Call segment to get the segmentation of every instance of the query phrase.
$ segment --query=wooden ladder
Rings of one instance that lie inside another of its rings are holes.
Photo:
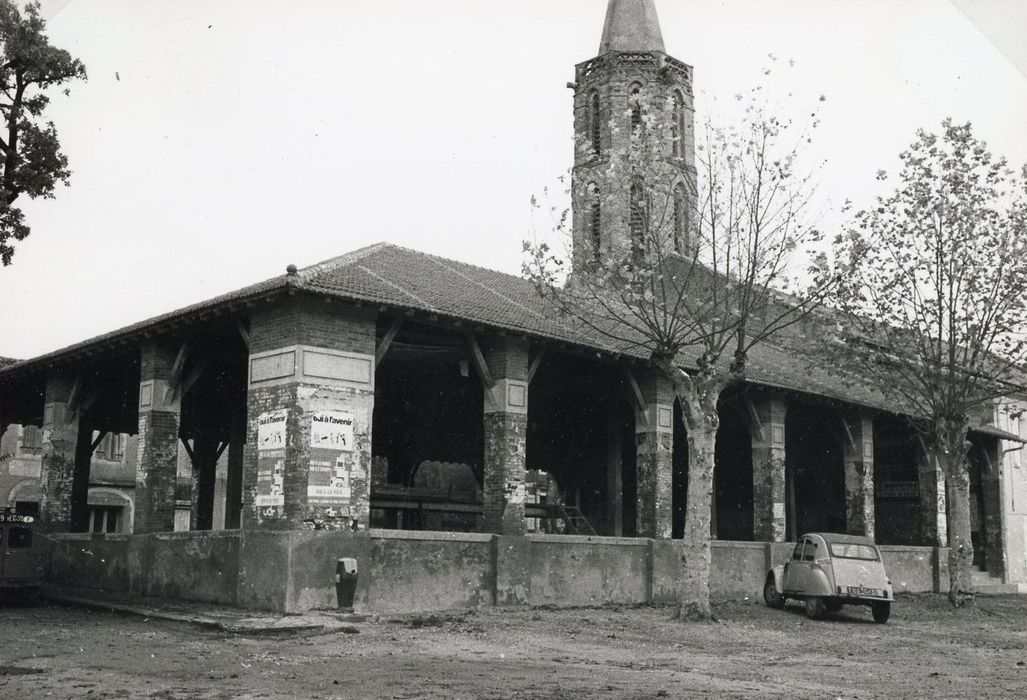
[[[562,517],[567,527],[569,534],[595,535],[597,534],[592,525],[576,506],[563,505],[561,511]]]

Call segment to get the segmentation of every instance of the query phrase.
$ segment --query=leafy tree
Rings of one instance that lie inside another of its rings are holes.
[[[67,158],[61,151],[56,130],[52,122],[45,120],[44,112],[50,100],[47,91],[75,79],[86,79],[85,66],[66,51],[51,46],[44,33],[45,27],[38,3],[30,3],[20,12],[14,0],[0,0],[0,112],[4,118],[0,130],[0,158],[3,162],[0,177],[0,261],[5,266],[10,264],[14,251],[13,241],[23,240],[30,232],[22,211],[13,205],[20,196],[52,198],[57,183],[67,183],[70,176]]]
[[[1017,177],[973,135],[970,124],[958,125],[946,120],[939,135],[920,130],[911,147],[900,155],[902,164],[893,193],[879,198],[875,207],[857,213],[853,229],[835,241],[838,259],[849,267],[844,284],[838,287],[838,305],[849,313],[840,327],[842,343],[838,349],[906,412],[925,419],[918,424],[932,458],[937,460],[946,478],[951,604],[956,607],[973,602],[967,430],[972,416],[983,409],[992,412],[994,399],[1018,390],[1009,380],[1027,351],[1027,172]],[[877,178],[889,180],[882,170]]]
[[[814,257],[808,271],[795,268],[796,254],[822,237],[811,222],[812,172],[799,173],[799,155],[816,125],[815,116],[806,126],[780,120],[765,107],[760,87],[738,97],[746,109],[741,127],[718,127],[706,120],[704,141],[697,147],[697,176],[689,184],[687,236],[679,236],[681,208],[668,184],[669,157],[681,135],[670,117],[673,105],[652,104],[643,93],[637,98],[642,104],[610,121],[611,130],[636,122],[630,137],[607,155],[605,175],[612,193],[602,206],[625,225],[621,239],[630,243],[593,257],[588,250],[568,250],[570,238],[566,214],[554,223],[556,241],[525,242],[524,274],[582,331],[605,338],[614,347],[641,349],[674,387],[687,433],[689,469],[678,616],[687,619],[711,619],[709,594],[711,514],[715,439],[719,423],[718,400],[725,388],[745,378],[750,349],[800,320],[818,306],[833,282],[824,256]],[[588,187],[581,173],[572,174],[571,188]],[[636,197],[628,202],[623,195],[633,184]]]

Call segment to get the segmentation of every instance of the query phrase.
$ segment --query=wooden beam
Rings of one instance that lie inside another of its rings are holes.
[[[109,431],[105,430],[100,430],[97,438],[92,441],[90,448],[90,456],[94,453],[96,449],[102,441],[107,435]]]
[[[229,444],[229,441],[222,441],[219,445],[216,451],[215,460],[214,458],[215,465]]]
[[[236,319],[236,326],[239,333],[248,351],[250,348],[250,336],[249,332],[243,324],[241,319]]]
[[[757,441],[762,442],[764,441],[763,425],[757,410],[750,396],[744,394],[743,401],[750,428]]]
[[[375,356],[375,366],[377,366],[384,358],[391,344],[395,338],[403,324],[403,318],[396,317],[393,321],[376,349]]]
[[[77,416],[81,399],[82,388],[81,373],[77,373],[69,394],[65,410],[65,423],[69,422]]]
[[[624,367],[623,371],[628,387],[631,391],[630,395],[634,400],[635,407],[638,414],[642,416],[643,422],[648,423],[648,405],[640,388],[630,368]]]
[[[177,389],[177,385],[181,382],[181,376],[185,362],[188,356],[188,341],[186,340],[181,345],[171,367],[168,378],[169,388],[173,387]]]
[[[191,463],[194,467],[197,467],[195,455],[193,448],[185,438],[180,438],[181,442],[185,448],[190,459]]]
[[[546,355],[548,350],[546,346],[541,346],[535,356],[529,368],[527,376],[527,383],[530,385],[536,373],[540,366],[542,361]]]
[[[209,356],[202,356],[195,365],[190,373],[181,383],[181,396],[184,396],[198,380],[209,364],[210,360]]]
[[[466,335],[473,365],[483,385],[486,389],[491,390],[496,384],[488,368],[486,361],[478,343],[476,336],[472,333],[468,332]]]
[[[856,451],[858,447],[855,439],[850,428],[848,420],[843,417],[840,420],[842,427],[845,441],[850,450]]]

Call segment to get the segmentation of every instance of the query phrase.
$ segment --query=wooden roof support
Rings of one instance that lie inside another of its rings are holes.
[[[751,432],[758,442],[764,442],[763,424],[750,395],[746,394],[742,398]]]
[[[92,455],[96,449],[103,440],[108,434],[109,430],[101,430],[96,438],[92,441],[89,454]]]
[[[648,405],[640,388],[630,368],[624,367],[623,372],[628,388],[630,391],[628,395],[630,401],[635,407],[637,415],[641,417],[642,421],[647,424],[648,422]]]
[[[487,363],[481,350],[476,335],[471,332],[467,332],[466,336],[473,366],[480,379],[484,391],[494,402],[495,398],[493,390],[496,384],[487,365]]]
[[[546,346],[541,346],[537,352],[534,359],[532,361],[527,374],[527,383],[530,385],[545,356],[546,356],[548,349]]]
[[[384,358],[389,348],[399,331],[403,323],[403,318],[396,317],[393,321],[383,338],[376,348],[375,357],[375,366],[377,366]]]

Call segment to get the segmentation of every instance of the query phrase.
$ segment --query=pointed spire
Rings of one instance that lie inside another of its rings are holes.
[[[622,52],[648,52],[657,51],[665,54],[664,45],[654,0],[609,0],[599,54],[603,54],[611,51]]]

